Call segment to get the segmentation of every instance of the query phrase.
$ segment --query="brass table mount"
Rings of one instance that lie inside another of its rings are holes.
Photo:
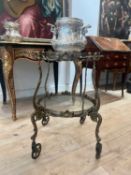
[[[85,120],[87,116],[90,116],[91,120],[95,122],[96,122],[95,136],[96,138],[96,159],[99,159],[101,155],[102,148],[101,139],[99,135],[99,130],[102,122],[102,118],[100,114],[98,113],[100,106],[100,99],[98,91],[98,89],[95,84],[95,65],[96,61],[100,59],[101,56],[99,52],[94,53],[82,54],[76,52],[76,53],[59,53],[48,51],[47,51],[40,54],[39,63],[39,79],[33,98],[33,103],[34,111],[32,115],[31,116],[31,121],[33,126],[34,132],[31,138],[32,140],[32,158],[35,159],[39,157],[41,150],[41,145],[40,143],[36,143],[36,139],[38,132],[37,121],[41,121],[42,125],[44,126],[48,124],[50,117],[50,116],[55,117],[61,117],[65,118],[74,117],[79,117],[80,119],[80,124],[84,124]],[[49,77],[50,69],[50,61],[73,61],[75,65],[76,69],[75,78],[73,82],[72,88],[71,92],[66,91],[59,93],[50,93],[48,90],[47,86],[47,82]],[[78,67],[80,59],[85,59],[88,66],[88,62],[91,58],[94,62],[93,66],[93,70],[92,74],[94,89],[94,93],[93,97],[88,95],[86,91],[86,85],[87,69],[86,67],[85,76],[85,83],[84,88],[82,93],[76,93],[76,78],[79,73],[79,71],[77,71],[77,65]],[[45,82],[44,89],[45,90],[43,98],[38,98],[38,94],[39,88],[41,84],[42,78],[42,72],[41,61],[43,60],[47,62],[48,62],[48,69]]]

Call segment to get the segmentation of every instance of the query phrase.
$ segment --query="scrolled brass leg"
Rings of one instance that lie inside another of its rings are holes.
[[[38,131],[36,123],[37,119],[37,115],[36,114],[38,113],[34,112],[31,117],[31,121],[33,125],[34,129],[34,133],[31,137],[31,138],[34,143],[37,135],[37,133]]]
[[[102,118],[100,114],[98,112],[97,117],[97,123],[95,133],[97,142],[96,145],[96,159],[99,159],[101,155],[102,148],[102,144],[100,143],[101,139],[99,135],[99,129],[102,122]]]
[[[34,129],[34,133],[31,138],[32,140],[32,158],[35,159],[39,157],[41,150],[41,144],[40,143],[36,143],[36,141],[35,141],[37,136],[38,130],[36,123],[37,120],[39,120],[37,116],[37,112],[34,112],[31,117],[31,121],[33,125]]]
[[[75,68],[75,76],[73,81],[72,90],[72,100],[74,104],[75,101],[75,97],[77,85],[81,75],[82,75],[82,62],[76,59],[74,62]]]
[[[31,138],[32,140],[32,158],[35,159],[39,157],[41,150],[41,145],[40,143],[36,143],[36,139],[38,131],[37,125],[36,123],[37,121],[42,119],[42,125],[44,126],[48,124],[49,120],[49,116],[47,115],[42,107],[38,107],[36,111],[32,114],[31,119],[31,121],[33,125],[34,129],[34,133]]]

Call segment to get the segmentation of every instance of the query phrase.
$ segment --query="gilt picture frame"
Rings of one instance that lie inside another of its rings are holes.
[[[129,31],[129,29],[131,25],[131,0],[100,0],[100,7],[99,24],[99,36],[115,37],[121,39],[128,39]]]
[[[63,2],[62,3],[63,7],[61,8],[63,8],[63,12],[62,16],[64,17],[68,17],[71,16],[72,12],[71,7],[72,9],[72,0],[62,0]]]

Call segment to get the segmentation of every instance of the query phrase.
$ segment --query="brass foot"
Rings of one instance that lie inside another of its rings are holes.
[[[36,144],[34,141],[32,144],[32,158],[35,159],[39,157],[41,150],[41,144],[39,143]]]

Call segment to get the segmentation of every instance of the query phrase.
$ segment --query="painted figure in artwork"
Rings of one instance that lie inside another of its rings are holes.
[[[52,34],[50,30],[50,25],[47,24],[49,23],[54,24],[57,18],[61,17],[62,15],[62,0],[0,0],[1,5],[0,14],[0,34],[3,34],[5,31],[3,25],[5,21],[16,21],[19,23],[20,27],[20,31],[21,35],[27,37],[46,38],[52,38]]]
[[[123,39],[127,39],[129,34],[129,28],[131,25],[131,0],[101,0],[101,6],[100,23],[99,34],[103,36],[116,37]]]

